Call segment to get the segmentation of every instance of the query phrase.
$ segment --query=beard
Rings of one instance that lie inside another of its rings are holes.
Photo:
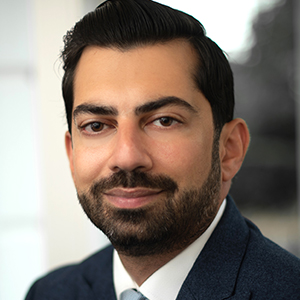
[[[87,193],[78,193],[78,199],[83,209],[93,224],[101,230],[109,239],[116,250],[121,254],[135,257],[142,256],[159,255],[183,249],[193,242],[206,230],[213,220],[219,208],[220,178],[220,166],[218,146],[218,141],[215,137],[213,146],[211,170],[201,187],[197,189],[187,189],[180,191],[176,182],[168,176],[163,174],[155,175],[137,171],[127,172],[122,170],[98,181],[93,184]],[[136,209],[121,209],[103,201],[103,195],[106,191],[118,187],[130,188],[141,187],[164,190],[160,197],[152,204]]]

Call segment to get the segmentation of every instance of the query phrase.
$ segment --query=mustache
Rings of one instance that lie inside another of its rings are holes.
[[[110,176],[106,178],[101,179],[93,184],[90,189],[90,193],[95,197],[102,193],[111,189],[119,187],[130,188],[140,187],[156,189],[160,189],[172,194],[174,194],[178,189],[178,185],[173,179],[166,175],[160,174],[156,175],[152,174],[151,175],[144,172],[138,171],[133,171],[129,172],[121,170],[116,173],[114,173]]]

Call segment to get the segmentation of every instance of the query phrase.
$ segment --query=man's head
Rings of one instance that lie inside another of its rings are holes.
[[[123,51],[143,45],[150,45],[167,42],[178,39],[186,40],[196,51],[197,59],[192,71],[196,85],[202,92],[211,105],[216,129],[220,131],[224,124],[233,119],[234,102],[233,79],[232,72],[228,62],[221,49],[205,35],[205,30],[201,23],[192,17],[182,12],[152,1],[142,0],[111,0],[105,2],[78,22],[75,26],[65,37],[65,48],[62,54],[65,73],[62,85],[69,129],[71,133],[73,99],[73,84],[75,71],[83,50],[90,45],[102,47],[114,47]]]
[[[66,135],[66,146],[72,173],[80,202],[93,223],[105,233],[119,252],[132,256],[156,254],[181,250],[202,234],[212,221],[222,201],[228,192],[231,180],[240,167],[248,145],[249,137],[245,123],[241,119],[232,120],[233,97],[232,76],[229,65],[221,50],[204,35],[202,26],[190,17],[146,0],[123,0],[107,2],[76,25],[73,33],[68,36],[64,53],[66,74],[64,78],[63,87],[69,121],[69,131]],[[88,42],[91,30],[102,43]],[[182,30],[178,28],[182,21],[172,19],[176,16],[187,20]],[[108,30],[109,22],[117,28]],[[167,27],[163,18],[170,21]],[[161,32],[155,40],[155,32]],[[192,30],[195,36],[187,35]],[[108,38],[115,43],[107,43]],[[163,40],[163,31],[167,32]],[[125,44],[124,35],[128,38]]]

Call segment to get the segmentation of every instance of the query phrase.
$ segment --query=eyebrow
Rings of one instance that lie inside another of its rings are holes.
[[[187,109],[193,113],[197,113],[198,111],[190,104],[186,101],[180,98],[173,96],[169,96],[167,97],[159,98],[158,100],[152,101],[144,104],[140,106],[135,109],[135,114],[138,115],[145,113],[148,113],[159,109],[165,106],[180,106]]]
[[[85,103],[76,107],[73,113],[73,117],[75,121],[76,119],[76,117],[81,114],[92,114],[99,115],[116,116],[119,114],[118,113],[117,109],[111,106],[106,106],[100,105],[102,106],[91,104],[85,104]]]
[[[157,110],[165,106],[180,106],[187,109],[193,113],[198,113],[198,111],[190,104],[186,101],[182,99],[175,96],[169,96],[167,97],[163,97],[156,100],[145,103],[140,106],[136,107],[135,112],[136,115],[139,115]],[[118,111],[115,107],[102,105],[97,105],[88,103],[84,103],[77,106],[73,113],[73,117],[76,122],[77,115],[84,114],[104,115],[109,116],[118,116]]]

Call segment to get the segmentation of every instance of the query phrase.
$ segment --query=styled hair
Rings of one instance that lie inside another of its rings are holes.
[[[73,101],[73,86],[75,70],[84,48],[88,46],[95,46],[117,48],[124,51],[135,47],[163,43],[177,39],[183,39],[190,43],[196,51],[198,58],[198,62],[195,70],[194,79],[198,88],[204,95],[211,105],[216,134],[220,132],[224,124],[233,119],[234,101],[233,74],[227,59],[219,46],[206,36],[205,29],[199,21],[187,14],[150,0],[107,0],[82,18],[64,37],[64,47],[62,54],[64,74],[62,82],[62,89],[65,106],[69,132],[71,133]]]

